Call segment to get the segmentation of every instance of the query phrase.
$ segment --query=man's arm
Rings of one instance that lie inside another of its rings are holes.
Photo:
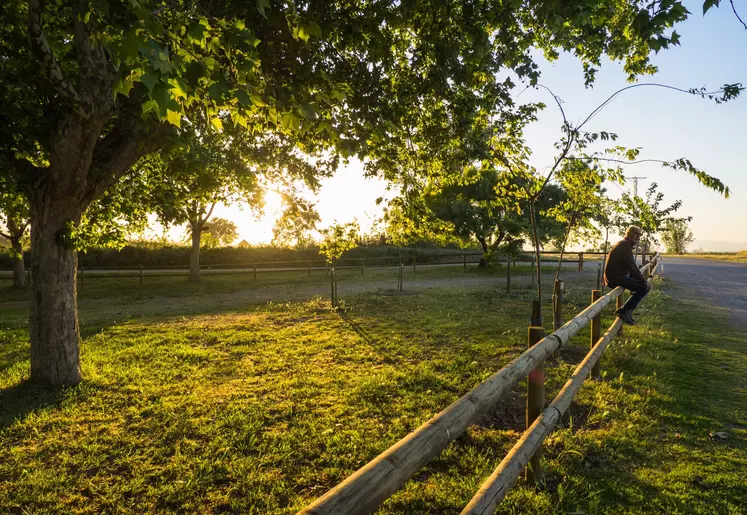
[[[628,272],[631,278],[644,282],[645,282],[645,279],[641,273],[639,268],[635,260],[634,253],[633,255],[632,250],[629,255],[628,264]]]

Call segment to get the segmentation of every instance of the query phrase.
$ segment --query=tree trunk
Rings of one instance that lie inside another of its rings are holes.
[[[489,247],[485,238],[477,237],[478,240],[482,247],[483,254],[478,265],[479,268],[487,268],[488,264]]]
[[[202,224],[198,222],[190,222],[192,245],[190,257],[190,264],[189,281],[194,282],[200,282],[200,266],[199,259],[201,238]]]
[[[14,238],[10,240],[13,251],[13,288],[25,288],[25,274],[22,245],[19,239]]]
[[[78,384],[81,380],[79,353],[79,330],[77,314],[76,285],[77,254],[70,242],[63,239],[66,232],[66,220],[77,222],[74,203],[68,198],[61,198],[47,188],[32,194],[31,210],[32,216],[31,245],[31,282],[30,331],[31,353],[31,379],[50,386],[65,386]]]
[[[540,243],[536,218],[534,202],[530,202],[530,214],[532,227],[532,231],[534,243],[535,259],[536,266],[535,270],[537,281],[537,299],[538,301],[537,320],[538,325],[542,325],[543,321],[542,312],[542,288],[541,265]]]
[[[562,261],[564,254],[565,248],[571,232],[574,221],[573,216],[569,222],[567,230],[564,236],[563,242],[561,247],[560,254],[556,271],[555,281],[558,281],[562,265]]]

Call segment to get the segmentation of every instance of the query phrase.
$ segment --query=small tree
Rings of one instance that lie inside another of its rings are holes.
[[[694,241],[694,237],[688,226],[688,222],[684,219],[667,220],[661,233],[662,240],[668,253],[681,254],[686,254],[688,245]]]
[[[667,207],[661,207],[664,196],[662,192],[657,191],[659,185],[654,182],[648,189],[644,198],[625,194],[621,199],[622,206],[621,210],[623,214],[618,221],[620,234],[624,233],[626,227],[630,225],[637,225],[642,229],[643,233],[641,240],[641,246],[644,252],[658,244],[657,234],[665,228],[668,223],[677,223],[681,222],[686,224],[691,219],[673,216],[682,207],[682,200],[677,200]]]
[[[310,234],[315,228],[320,219],[319,215],[315,208],[314,204],[291,194],[282,194],[283,203],[285,207],[282,213],[277,219],[273,228],[273,237],[272,244],[275,246],[294,246],[299,249],[312,242]]]
[[[328,264],[334,266],[337,260],[346,252],[358,246],[358,242],[360,229],[357,221],[344,224],[334,224],[327,228],[319,230],[323,237],[322,241],[319,247],[319,253],[325,257]]]
[[[563,188],[565,195],[564,200],[548,211],[548,215],[552,216],[564,226],[563,236],[559,246],[560,252],[555,279],[559,279],[563,256],[566,246],[573,240],[588,241],[598,238],[599,230],[593,222],[598,221],[598,215],[603,209],[605,199],[604,194],[605,190],[601,186],[605,175],[596,167],[589,166],[586,162],[575,160],[565,162],[556,174],[556,179]]]
[[[202,240],[201,244],[204,249],[211,249],[231,245],[238,237],[237,227],[235,223],[224,218],[217,217],[206,224],[203,228]]]

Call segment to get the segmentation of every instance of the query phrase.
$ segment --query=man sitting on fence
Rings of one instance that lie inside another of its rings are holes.
[[[632,295],[621,309],[619,309],[614,313],[626,323],[631,325],[635,323],[632,312],[649,291],[650,287],[641,273],[635,261],[634,250],[640,239],[642,232],[638,226],[629,226],[626,232],[625,238],[613,246],[610,251],[604,272],[604,283],[611,288],[620,286],[631,291]]]

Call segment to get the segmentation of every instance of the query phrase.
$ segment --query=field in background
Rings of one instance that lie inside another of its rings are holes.
[[[747,251],[740,251],[738,252],[708,253],[671,254],[667,254],[668,257],[695,258],[733,262],[742,263],[747,263]]]
[[[528,267],[514,271],[514,293],[507,296],[501,270],[444,268],[405,269],[404,293],[395,294],[396,274],[390,269],[341,272],[339,289],[345,309],[334,313],[324,298],[329,286],[327,273],[265,276],[211,276],[194,285],[181,278],[149,278],[141,288],[131,279],[92,279],[79,286],[84,385],[52,394],[24,382],[29,370],[25,295],[0,289],[0,512],[189,512],[294,513],[525,350],[531,296]],[[610,347],[602,362],[603,382],[585,384],[561,427],[545,444],[549,485],[544,492],[517,485],[499,513],[741,513],[747,502],[743,471],[747,469],[747,338],[729,325],[724,314],[693,303],[674,301],[658,290],[643,302],[636,325]],[[525,429],[522,385],[385,504],[381,513],[458,513]],[[586,329],[547,367],[549,398],[557,392],[589,347]],[[566,319],[587,305],[596,277],[595,266],[582,273],[567,271]],[[726,432],[727,440],[714,440],[709,433]],[[603,328],[612,321],[608,308]]]

